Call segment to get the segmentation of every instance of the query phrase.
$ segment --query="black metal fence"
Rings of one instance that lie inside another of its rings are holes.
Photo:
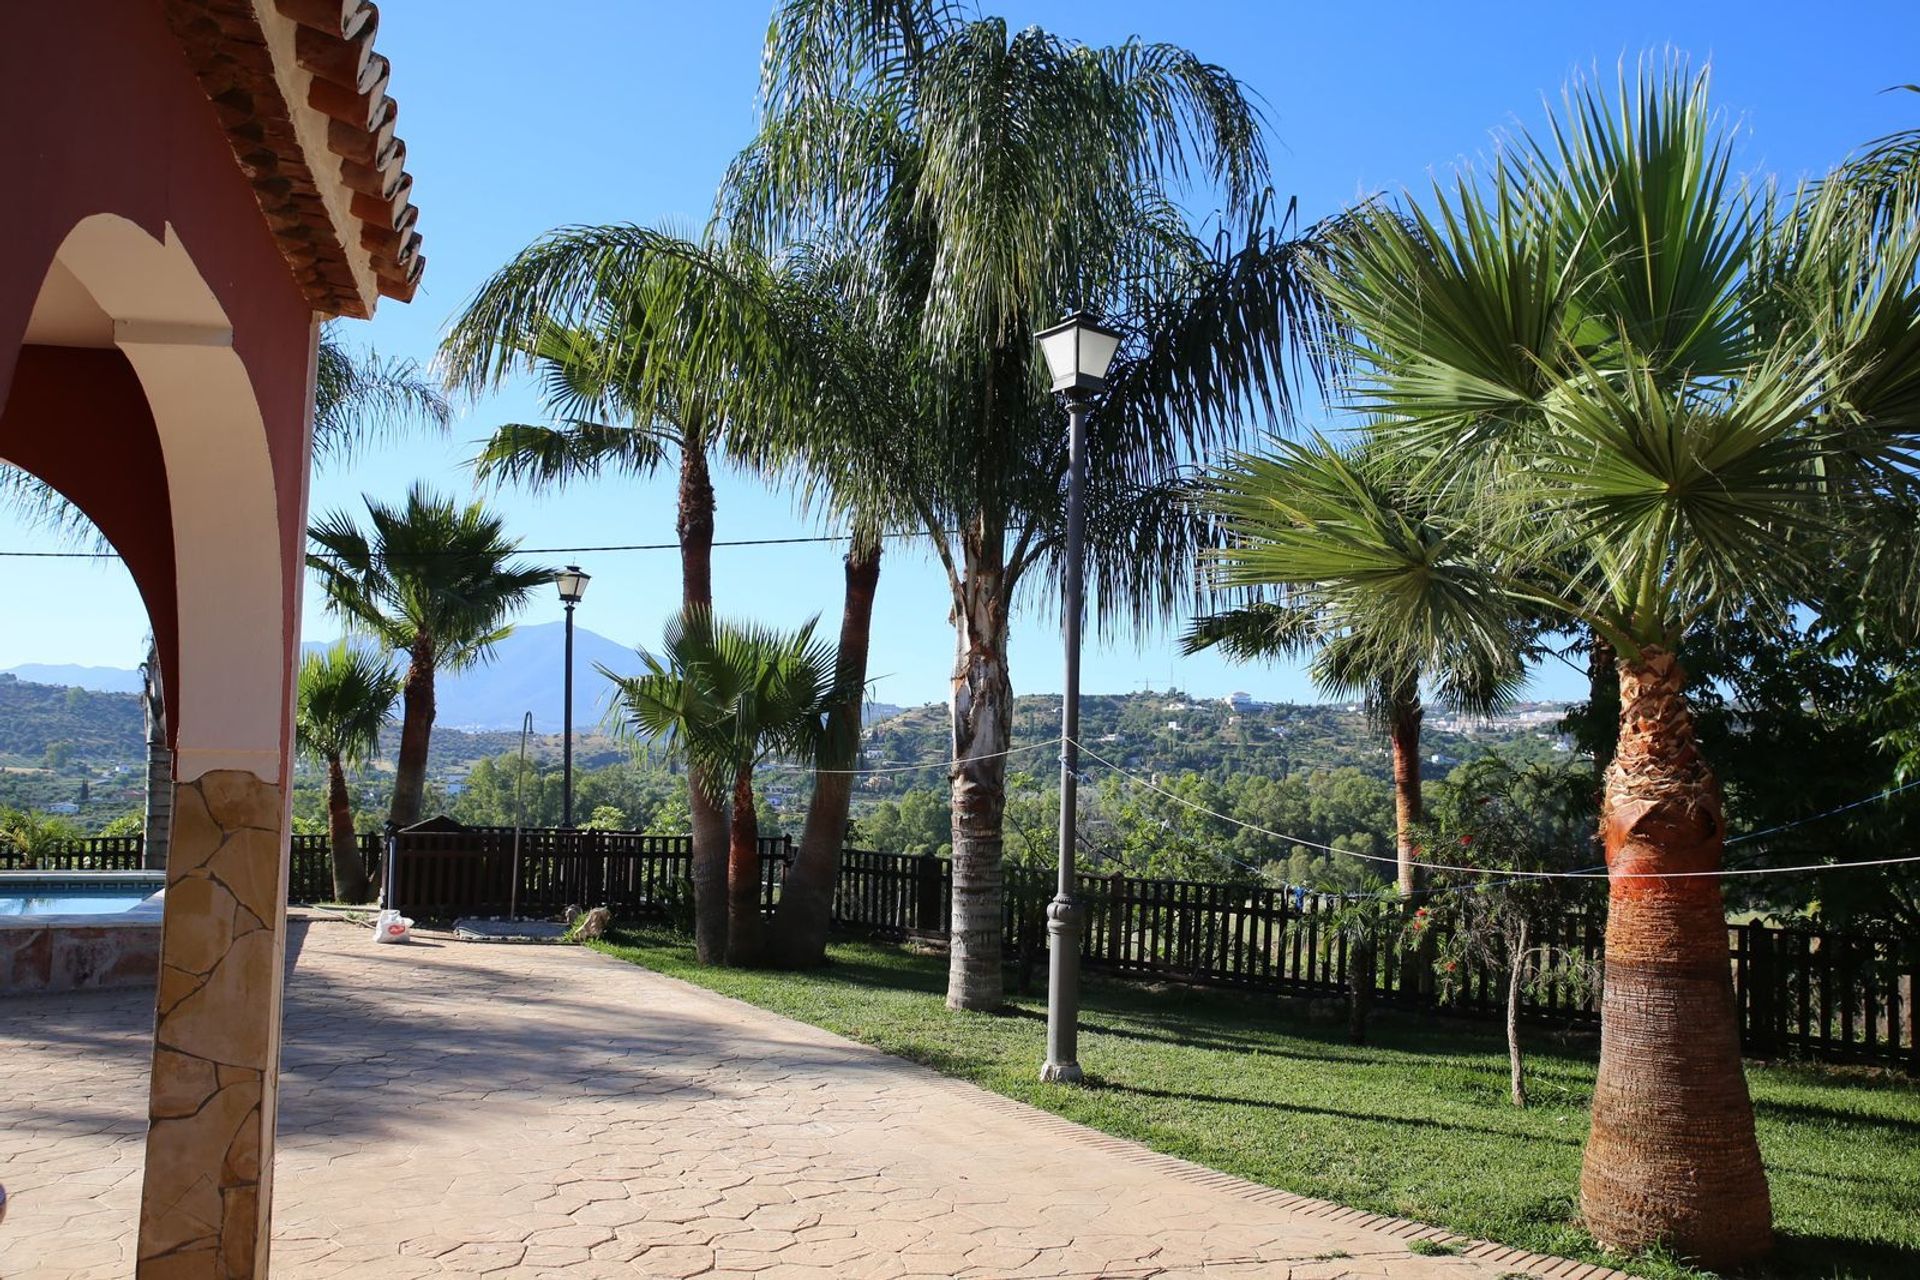
[[[1339,997],[1361,973],[1332,897],[1267,887],[1087,874],[1077,882],[1084,914],[1083,955],[1089,966],[1137,976],[1306,996]],[[668,916],[689,903],[690,837],[576,830],[521,830],[506,827],[406,831],[399,836],[394,899],[405,911],[426,918],[523,912],[549,915],[570,906],[607,906],[623,917]],[[1728,925],[1728,953],[1744,1043],[1750,1053],[1895,1066],[1920,1075],[1920,961],[1896,939],[1753,924]],[[832,909],[836,926],[885,938],[943,938],[951,922],[951,864],[942,858],[850,849],[844,851]],[[1054,892],[1051,875],[1008,870],[1004,925],[1008,955],[1029,962],[1045,952],[1045,905]],[[0,869],[125,870],[142,866],[140,836],[87,840],[29,861],[0,850]],[[1568,1024],[1597,1024],[1597,989],[1569,982],[1522,994],[1522,1016]],[[289,900],[312,903],[333,898],[329,849],[325,836],[295,836],[292,847]],[[1543,938],[1579,967],[1599,968],[1605,919],[1598,911],[1568,913]],[[1461,976],[1449,1008],[1494,1014],[1505,1007],[1504,977],[1476,968]],[[1404,1007],[1434,1007],[1438,999],[1424,982],[1407,989],[1398,963],[1368,965],[1375,999]],[[772,911],[793,852],[790,840],[765,839],[760,848],[763,905]],[[377,885],[382,869],[382,840],[366,833],[360,850]]]

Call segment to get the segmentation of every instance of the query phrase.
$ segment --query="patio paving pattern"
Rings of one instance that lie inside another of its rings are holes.
[[[1291,1277],[1295,1280],[1493,1280],[1517,1272],[1589,1280],[1615,1272],[1466,1241],[1459,1256],[1424,1256],[1409,1249],[1416,1237],[1452,1241],[1443,1233],[1258,1187],[1119,1141],[810,1027],[578,948],[461,942],[430,934],[411,947],[378,947],[361,927],[316,920],[292,925],[273,1227],[275,1277],[759,1277],[763,1280],[883,1280],[890,1277]],[[152,992],[141,990],[0,998],[0,1177],[13,1197],[0,1233],[0,1276],[9,1280],[90,1280],[131,1275],[140,1182]]]

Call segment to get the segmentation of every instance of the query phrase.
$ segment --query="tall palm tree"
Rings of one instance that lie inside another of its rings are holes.
[[[1216,646],[1241,659],[1313,654],[1313,679],[1328,697],[1362,699],[1389,736],[1394,781],[1398,889],[1409,902],[1421,887],[1413,832],[1424,819],[1420,771],[1423,681],[1450,707],[1473,714],[1490,714],[1511,698],[1525,676],[1523,622],[1472,530],[1394,472],[1389,454],[1368,442],[1343,452],[1316,435],[1305,442],[1276,441],[1271,456],[1244,456],[1213,474],[1200,500],[1222,523],[1227,545],[1211,555],[1214,583],[1223,590],[1279,590],[1281,597],[1198,620],[1184,642],[1187,653]]]
[[[1006,662],[1010,619],[1020,589],[1052,580],[1063,544],[1065,418],[1047,392],[1030,336],[1078,304],[1101,311],[1127,334],[1109,389],[1090,426],[1089,542],[1094,601],[1102,622],[1158,616],[1186,595],[1200,523],[1181,517],[1179,469],[1240,436],[1252,409],[1288,410],[1298,338],[1317,335],[1317,310],[1300,268],[1315,242],[1284,237],[1267,217],[1260,119],[1237,80],[1179,48],[1136,41],[1097,50],[932,0],[880,5],[840,0],[790,0],[776,11],[764,58],[762,131],[729,173],[720,208],[734,235],[776,248],[804,242],[865,261],[862,304],[910,333],[915,357],[898,387],[911,412],[861,444],[871,470],[895,483],[939,557],[950,587],[956,650],[951,689],[954,905],[948,1002],[953,1008],[994,1008],[1001,1002],[1002,837],[1013,694]],[[1189,175],[1222,197],[1230,234],[1199,240],[1177,209]]]
[[[515,563],[517,543],[505,536],[503,522],[476,503],[462,507],[416,483],[399,507],[365,497],[370,529],[363,531],[348,512],[332,512],[310,528],[309,566],[319,577],[330,611],[389,650],[407,657],[401,733],[390,821],[403,827],[420,821],[438,674],[487,660],[492,646],[512,630],[508,621],[535,589],[553,580],[554,569]]]
[[[1431,486],[1483,521],[1483,534],[1530,573],[1508,584],[1516,598],[1591,630],[1616,652],[1621,698],[1618,749],[1604,777],[1603,832],[1610,882],[1600,1066],[1581,1188],[1586,1225],[1603,1244],[1635,1250],[1662,1242],[1717,1269],[1755,1258],[1771,1245],[1770,1204],[1741,1063],[1719,883],[1724,826],[1718,784],[1697,746],[1679,650],[1689,635],[1738,610],[1785,609],[1802,589],[1834,504],[1860,498],[1847,476],[1883,467],[1890,424],[1859,414],[1855,392],[1890,372],[1862,347],[1863,316],[1885,298],[1911,299],[1913,275],[1881,280],[1872,256],[1855,259],[1832,303],[1845,322],[1814,323],[1811,265],[1770,280],[1755,265],[1767,231],[1759,208],[1730,177],[1727,136],[1709,109],[1706,78],[1674,62],[1649,66],[1614,94],[1576,85],[1544,141],[1522,140],[1490,174],[1436,189],[1425,203],[1363,212],[1335,253],[1326,284],[1355,335],[1356,403],[1379,420],[1378,436]]]
[[[380,732],[390,720],[392,707],[400,692],[400,679],[382,655],[351,647],[344,639],[326,652],[307,655],[298,674],[295,710],[296,746],[328,769],[328,808],[332,873],[336,900],[351,903],[364,902],[369,896],[368,874],[360,855],[345,770],[362,764],[376,750]]]
[[[335,322],[322,327],[316,354],[313,429],[313,453],[317,467],[350,460],[357,450],[421,427],[444,433],[451,420],[450,406],[438,387],[411,359],[384,359],[371,349],[357,354],[343,342]]]
[[[683,563],[683,610],[710,610],[714,496],[708,472],[710,449],[797,488],[805,506],[821,506],[852,529],[838,660],[850,703],[834,714],[834,733],[857,738],[874,594],[892,491],[856,444],[893,426],[898,357],[846,304],[851,264],[797,252],[771,260],[716,233],[697,241],[643,226],[615,225],[561,230],[534,243],[483,285],[453,326],[443,352],[449,379],[469,392],[485,389],[516,368],[540,377],[553,424],[502,426],[476,461],[481,477],[553,486],[612,473],[646,473],[677,452],[681,469],[677,523]],[[851,790],[850,777],[820,773],[801,846],[781,901],[780,950],[794,964],[822,959]],[[724,956],[726,808],[695,770],[689,772],[696,899],[697,949],[709,964]],[[855,419],[873,423],[861,432],[847,430]]]
[[[662,653],[639,652],[646,670],[628,678],[602,670],[615,684],[620,707],[632,732],[657,740],[695,765],[718,803],[731,791],[725,960],[732,966],[760,964],[765,952],[761,901],[762,879],[752,775],[758,762],[776,756],[824,768],[844,768],[853,756],[844,739],[829,732],[830,711],[845,699],[836,682],[836,656],[829,645],[814,639],[815,620],[790,633],[716,618],[701,608],[678,614],[667,626]]]

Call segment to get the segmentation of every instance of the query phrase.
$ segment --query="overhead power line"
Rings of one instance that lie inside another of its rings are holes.
[[[646,544],[613,544],[586,546],[560,546],[516,548],[512,554],[525,555],[585,554],[648,551],[679,551],[682,545],[678,541]],[[709,544],[714,547],[746,547],[847,542],[848,534],[746,539],[718,539]],[[122,559],[117,551],[0,550],[0,558],[97,559]],[[887,532],[878,536],[889,539],[918,538],[930,536],[924,531]],[[412,554],[464,554],[459,552],[432,553],[420,552]]]

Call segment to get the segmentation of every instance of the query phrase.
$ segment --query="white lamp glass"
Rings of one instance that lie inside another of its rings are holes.
[[[1120,340],[1119,333],[1101,324],[1088,312],[1076,312],[1059,324],[1035,335],[1052,377],[1052,389],[1056,391],[1097,390],[1103,388]]]
[[[590,575],[583,572],[578,567],[569,565],[555,579],[560,598],[563,602],[571,604],[578,603],[583,597]]]

